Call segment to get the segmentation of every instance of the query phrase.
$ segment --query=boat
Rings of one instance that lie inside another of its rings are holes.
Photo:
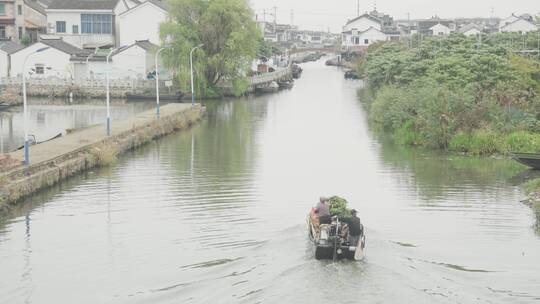
[[[273,93],[278,91],[279,90],[279,86],[277,82],[275,81],[273,81],[269,83],[258,87],[256,88],[257,92],[262,93]]]
[[[30,145],[35,145],[44,143],[62,137],[63,135],[61,132],[53,137],[43,141],[37,141],[34,135],[29,134],[29,141]],[[24,145],[22,145],[15,149],[15,151],[22,150],[24,147]]]
[[[294,81],[292,80],[286,80],[284,81],[278,81],[279,88],[282,89],[291,89],[293,86],[294,85]]]
[[[295,64],[293,64],[292,67],[292,75],[294,79],[299,79],[303,71],[303,70],[299,65]]]
[[[145,101],[148,100],[156,100],[156,94],[135,94],[127,93],[125,97],[129,100]],[[181,101],[183,95],[180,91],[175,94],[160,94],[160,100],[163,101]]]
[[[356,72],[352,70],[347,70],[344,75],[345,79],[359,79],[359,78]]]
[[[536,170],[540,170],[540,153],[512,153],[513,158],[517,161]]]
[[[6,103],[0,103],[0,110],[6,109],[6,108],[10,107],[10,105]]]
[[[348,225],[344,222],[342,217],[338,215],[332,216],[331,224],[321,224],[315,208],[312,208],[307,218],[308,226],[308,235],[315,248],[314,259],[321,260],[327,259],[336,260],[344,259],[351,260],[361,260],[364,258],[365,238],[364,233],[360,236],[357,244],[351,244],[348,235]]]

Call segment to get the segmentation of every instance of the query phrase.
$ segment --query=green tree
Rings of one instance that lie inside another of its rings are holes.
[[[194,68],[198,78],[197,92],[206,96],[218,94],[217,84],[223,81],[232,83],[235,93],[241,94],[247,89],[245,77],[250,68],[252,60],[256,58],[259,47],[261,33],[253,20],[254,13],[245,0],[170,0],[170,20],[161,25],[161,36],[163,40],[170,40],[172,47],[164,52],[164,63],[177,71],[176,75],[182,88],[189,88],[190,71],[189,60],[189,52],[194,46],[205,44],[202,48],[194,52]]]
[[[21,44],[25,46],[27,46],[31,44],[32,42],[32,40],[30,36],[26,34],[21,38]]]

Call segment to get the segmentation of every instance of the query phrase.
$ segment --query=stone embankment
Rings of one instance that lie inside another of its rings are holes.
[[[25,167],[22,163],[24,158],[23,151],[12,152],[3,157],[0,163],[5,168],[0,168],[0,211],[5,211],[26,197],[42,189],[49,187],[78,173],[99,166],[107,165],[113,162],[117,156],[160,137],[189,127],[201,119],[205,113],[205,108],[198,105],[192,106],[188,104],[169,104],[161,108],[161,117],[157,119],[153,110],[139,114],[134,118],[121,121],[113,121],[112,136],[106,136],[106,128],[103,124],[69,134],[58,139],[30,147],[30,154],[31,166]]]

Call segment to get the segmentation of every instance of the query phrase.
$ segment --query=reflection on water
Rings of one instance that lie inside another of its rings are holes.
[[[106,116],[106,109],[104,101],[100,100],[88,100],[83,103],[73,104],[62,101],[50,101],[45,99],[33,98],[29,100],[28,114],[29,116],[29,134],[34,135],[37,141],[43,141],[51,138],[60,133],[65,133],[67,129],[75,129],[104,123]],[[22,106],[18,106],[0,112],[0,153],[6,153],[15,149],[23,144],[24,129],[23,126],[24,119]],[[125,101],[113,101],[111,105],[111,115],[113,120],[126,119],[146,110],[152,109],[154,106],[153,102],[143,102],[129,103]]]
[[[356,91],[361,82],[343,80],[342,72],[319,63],[305,64],[304,75],[291,90],[261,97],[208,103],[208,118],[189,131],[166,137],[122,157],[114,166],[85,173],[31,198],[0,220],[0,270],[3,282],[0,286],[0,303],[318,303],[330,301],[340,303],[399,303],[405,299],[413,303],[527,303],[539,300],[540,241],[533,231],[532,211],[520,202],[524,195],[514,179],[523,168],[507,160],[467,158],[394,146],[383,138],[375,137],[368,128],[364,111],[356,99]],[[306,213],[320,195],[343,194],[358,211],[367,228],[367,259],[362,263],[315,261],[305,226]]]

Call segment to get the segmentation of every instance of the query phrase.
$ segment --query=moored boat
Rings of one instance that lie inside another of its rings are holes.
[[[517,161],[536,170],[540,170],[540,153],[512,153],[513,158]]]
[[[156,94],[135,94],[127,93],[125,97],[129,100],[135,101],[139,101],[156,100]],[[175,94],[160,94],[160,100],[163,101],[177,101],[177,102],[181,101],[183,94],[184,93],[178,92]]]

